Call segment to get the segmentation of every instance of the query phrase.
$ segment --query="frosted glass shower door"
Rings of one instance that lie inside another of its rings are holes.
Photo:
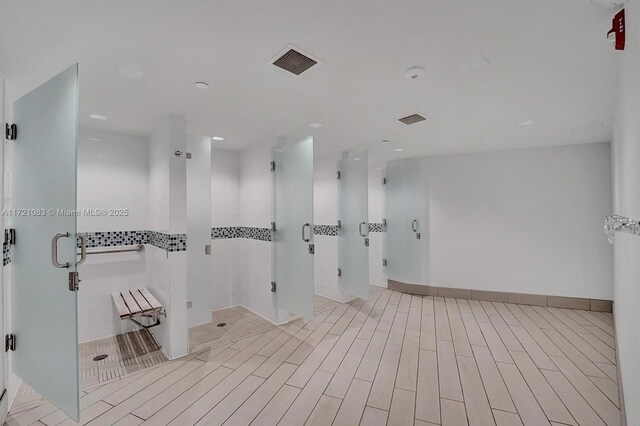
[[[421,235],[420,224],[419,159],[405,159],[388,162],[386,169],[386,216],[387,224],[386,243],[387,275],[388,279],[405,283],[419,283],[421,267],[420,244]]]
[[[188,135],[187,140],[187,152],[191,155],[187,157],[186,183],[187,253],[187,324],[189,328],[211,322],[212,318],[213,289],[212,284],[212,264],[210,255],[211,243],[211,171],[211,139],[207,137]]]
[[[368,156],[365,151],[351,156],[346,155],[338,162],[339,178],[339,197],[338,218],[340,226],[338,232],[338,247],[339,283],[340,289],[364,299],[368,298],[369,292],[369,244],[368,201]]]
[[[40,394],[72,418],[78,420],[79,408],[77,294],[74,279],[78,264],[76,240],[76,214],[77,132],[78,98],[78,66],[74,65],[16,101],[13,107],[14,121],[17,126],[17,139],[11,142],[11,164],[12,172],[11,193],[12,207],[11,227],[15,229],[16,239],[12,249],[12,331],[16,336],[16,347],[12,359],[13,371]]]
[[[276,306],[309,319],[313,317],[314,312],[313,205],[313,138],[309,137],[299,142],[286,144],[272,149],[272,160],[273,178],[272,182],[273,212],[275,231],[272,231],[272,290],[274,294]]]

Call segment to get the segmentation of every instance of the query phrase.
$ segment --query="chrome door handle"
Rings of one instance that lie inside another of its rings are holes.
[[[359,233],[361,237],[366,238],[367,236],[367,234],[362,232],[362,226],[365,225],[366,227],[367,223],[368,222],[361,222],[359,225]]]
[[[307,242],[306,243],[310,242],[310,237],[308,238],[305,237],[305,227],[309,227],[309,231],[311,228],[311,227],[310,223],[306,223],[302,225],[301,233],[303,242]]]
[[[80,249],[81,249],[80,253],[81,257],[79,261],[76,262],[78,266],[82,264],[86,261],[87,254],[86,245],[86,238],[82,235],[79,234],[77,235],[80,240],[81,245]]]
[[[70,234],[67,232],[63,233],[59,233],[54,236],[52,240],[51,247],[51,260],[54,267],[59,268],[69,268],[70,264],[67,262],[63,264],[59,263],[57,257],[57,244],[59,239],[64,237],[65,238],[69,238]]]
[[[417,232],[418,230],[418,222],[417,220],[413,220],[411,226],[413,232]]]

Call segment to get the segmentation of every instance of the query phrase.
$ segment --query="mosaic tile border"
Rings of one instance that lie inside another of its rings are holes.
[[[162,232],[146,230],[134,231],[109,231],[80,233],[86,237],[87,248],[111,247],[144,244],[148,244],[170,252],[187,251],[187,234],[170,234]],[[271,241],[271,232],[270,228],[246,227],[217,227],[211,229],[211,239],[227,239],[238,238],[253,239],[263,241]],[[314,235],[338,236],[338,225],[314,225]],[[11,263],[12,251],[10,245],[3,243],[3,267]],[[387,232],[383,223],[369,223],[369,232]]]
[[[335,236],[339,235],[338,234],[338,226],[336,225],[314,225],[314,235]]]
[[[11,254],[12,250],[11,245],[5,242],[3,244],[3,266],[5,266],[11,263]]]

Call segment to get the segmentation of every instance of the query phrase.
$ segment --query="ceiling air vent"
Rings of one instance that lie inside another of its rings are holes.
[[[319,62],[294,49],[290,48],[281,56],[271,63],[276,66],[297,75],[299,75],[318,63]]]
[[[417,113],[415,113],[408,116],[401,118],[397,119],[401,122],[407,125],[409,125],[417,123],[426,120],[427,118]]]

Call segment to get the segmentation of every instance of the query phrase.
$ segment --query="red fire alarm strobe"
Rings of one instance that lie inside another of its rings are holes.
[[[625,18],[624,9],[615,15],[612,21],[612,29],[607,33],[607,37],[610,42],[615,43],[615,50],[624,50],[625,46]]]

